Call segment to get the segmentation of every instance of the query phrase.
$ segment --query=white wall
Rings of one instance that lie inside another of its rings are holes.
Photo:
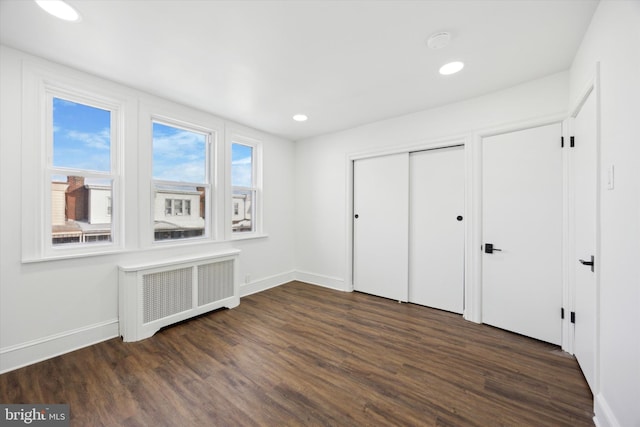
[[[137,212],[127,214],[127,252],[83,258],[29,263],[21,263],[21,197],[31,190],[27,184],[21,184],[22,121],[22,61],[25,60],[76,76],[80,73],[0,45],[0,185],[2,199],[16,202],[0,204],[0,372],[8,370],[116,336],[118,332],[117,267],[121,262],[133,263],[235,248],[241,249],[240,262],[241,292],[245,294],[289,281],[293,278],[294,258],[294,206],[293,195],[294,146],[293,142],[249,129],[253,137],[258,136],[263,145],[264,209],[264,230],[269,236],[251,240],[231,241],[144,250],[137,249],[136,222]],[[136,163],[128,160],[126,167],[125,202],[135,210],[136,200],[141,197],[149,198],[149,194],[138,194]],[[135,99],[156,98],[130,88],[119,87],[120,91]],[[126,141],[131,150],[126,153],[136,153],[137,137]],[[243,129],[240,125],[225,121],[225,126]],[[137,135],[135,129],[126,135]],[[104,84],[114,87],[113,81]],[[247,274],[251,279],[245,284]]]
[[[640,426],[640,271],[637,267],[640,253],[640,2],[603,0],[596,11],[571,68],[571,100],[576,100],[595,71],[596,62],[600,62],[601,128],[601,169],[603,173],[601,181],[601,230],[599,354],[599,385],[594,398],[597,423],[602,426]],[[612,191],[605,188],[605,174],[610,164],[614,166],[615,187]]]
[[[347,211],[348,155],[371,150],[413,145],[420,142],[452,137],[470,138],[474,132],[484,129],[566,113],[568,101],[568,73],[564,72],[484,96],[442,107],[378,122],[345,131],[296,142],[296,226],[297,268],[301,273],[300,277],[322,285],[346,290],[350,289],[350,278],[344,277],[348,274],[347,255]]]

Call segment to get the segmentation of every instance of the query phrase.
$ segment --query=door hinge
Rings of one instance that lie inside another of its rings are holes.
[[[564,138],[562,135],[561,140],[561,148],[564,148]]]
[[[576,316],[575,312],[572,311],[571,314],[571,323],[575,324],[575,320]]]
[[[574,136],[571,136],[570,139],[570,147],[574,147],[575,145],[575,141]]]
[[[564,319],[565,317],[565,312],[564,308],[561,308],[561,319]]]

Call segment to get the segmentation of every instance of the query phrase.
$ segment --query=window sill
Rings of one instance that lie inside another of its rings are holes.
[[[205,245],[225,243],[240,241],[262,239],[268,238],[269,234],[259,233],[252,233],[247,235],[233,236],[229,239],[216,241],[210,240],[204,241],[174,242],[156,245],[151,247],[130,249],[117,248],[113,249],[96,252],[80,252],[42,256],[42,257],[23,258],[21,261],[22,264],[33,264],[45,262],[69,260],[93,257],[116,255],[127,253],[146,252],[150,250],[163,249],[174,247],[183,247]]]
[[[262,233],[250,233],[252,234],[240,235],[232,235],[229,241],[251,240],[255,239],[259,239],[268,238],[269,236],[268,234]]]
[[[30,264],[44,262],[66,260],[76,259],[100,256],[106,256],[124,253],[130,251],[120,248],[116,248],[118,249],[114,249],[96,252],[69,253],[65,254],[55,255],[51,255],[43,256],[35,258],[23,258],[21,261],[22,264]]]

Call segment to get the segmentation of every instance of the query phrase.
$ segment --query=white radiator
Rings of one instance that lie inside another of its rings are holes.
[[[163,327],[212,310],[223,307],[234,308],[240,303],[239,291],[238,268],[239,249],[225,252],[195,257],[175,259],[138,265],[119,266],[119,322],[120,334],[126,342],[136,341],[148,338]]]

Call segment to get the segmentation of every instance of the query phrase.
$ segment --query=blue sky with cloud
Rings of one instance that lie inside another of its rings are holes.
[[[160,123],[153,122],[153,178],[159,180],[198,183],[206,183],[206,151],[207,138],[205,134],[181,129]]]
[[[234,143],[232,146],[232,186],[248,187],[252,187],[252,173],[253,169],[252,164],[252,147],[245,145]]]
[[[110,128],[111,112],[109,111],[57,98],[53,98],[53,166],[57,167],[105,172],[109,172],[111,167],[111,143]]]
[[[54,167],[104,172],[109,172],[111,167],[111,158],[110,111],[54,97],[53,102],[54,115],[53,162]],[[158,122],[153,122],[153,179],[167,181],[198,183],[206,183],[206,172],[207,138],[205,134],[178,128]],[[232,147],[232,186],[251,187],[253,180],[253,147],[246,145],[234,143]]]

